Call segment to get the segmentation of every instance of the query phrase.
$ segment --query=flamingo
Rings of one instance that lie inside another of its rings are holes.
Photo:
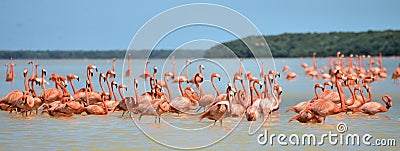
[[[89,115],[107,115],[108,111],[107,104],[106,106],[105,99],[105,95],[102,94],[102,96],[101,94],[102,101],[103,102],[98,105],[89,105],[85,107],[85,112]],[[87,99],[89,96],[87,92],[86,97]],[[90,85],[90,83],[86,84],[89,85]]]
[[[193,78],[189,80],[189,83],[195,84],[197,80],[198,84],[199,83],[203,82],[202,78],[200,80],[196,78],[196,76],[193,77]],[[203,76],[202,71],[203,69],[204,71],[204,67],[201,63],[199,66],[199,70],[198,74],[201,74],[199,75]]]
[[[144,93],[143,95],[139,95],[139,93],[137,89],[138,83],[137,79],[135,77],[134,79],[134,87],[135,99],[132,98],[132,99],[134,103],[132,106],[133,109],[132,109],[134,113],[140,113],[144,111],[151,103],[151,102],[153,99],[151,95],[148,95],[148,93]]]
[[[190,60],[186,60],[185,71],[186,71],[186,75],[184,76],[175,76],[175,77],[172,83],[179,83],[179,81],[181,78],[185,78],[188,79],[188,73],[189,75],[188,70],[188,65],[189,65],[191,61]],[[173,72],[174,75],[176,75],[178,74],[175,74],[175,69],[174,71],[175,68],[173,68]],[[174,64],[173,64],[173,67],[176,65]]]
[[[383,102],[385,103],[386,107],[383,107],[383,105],[377,102],[369,102],[364,104],[360,107],[352,112],[354,113],[360,111],[363,113],[370,115],[374,115],[381,112],[387,112],[392,105],[392,98],[388,95],[384,95],[381,97]]]
[[[392,74],[392,77],[391,77],[396,85],[397,82],[397,79],[400,78],[400,62],[398,66],[396,69]]]
[[[131,73],[131,65],[130,61],[131,53],[129,53],[128,56],[127,60],[128,66],[128,68],[125,73],[125,77],[130,77]]]
[[[147,78],[150,77],[150,73],[148,69],[148,64],[151,62],[147,61],[146,62],[145,69],[144,73],[143,73],[139,76],[144,79],[146,82],[147,80]]]
[[[227,94],[226,100],[218,102],[219,103],[214,104],[210,107],[205,112],[200,115],[199,119],[200,121],[204,118],[207,118],[211,120],[214,120],[214,126],[216,122],[216,121],[220,120],[220,124],[222,127],[222,121],[224,114],[225,116],[227,112],[230,112],[230,108],[231,100],[236,92],[237,91],[233,88],[232,87],[230,82],[228,82],[228,86],[226,90],[226,94]]]
[[[154,104],[148,106],[139,116],[139,120],[140,120],[142,116],[147,115],[154,115],[155,117],[155,124],[157,120],[157,118],[159,123],[160,123],[160,119],[162,114],[169,111],[170,109],[170,104],[169,104],[167,99],[165,98],[161,98],[163,99],[156,99],[157,101],[156,100]]]
[[[215,98],[213,94],[205,94],[204,91],[199,84],[197,80],[195,81],[194,81],[198,90],[200,91],[200,98],[198,102],[199,102],[199,104],[200,108],[198,109],[199,111],[201,107],[202,109],[203,108],[205,113],[206,109],[206,105],[207,106],[214,102]],[[211,80],[212,84],[214,82],[213,78],[217,77],[218,73],[217,75],[215,72],[211,74]],[[202,76],[204,75],[200,74],[196,74],[195,80],[198,77],[202,79],[203,78]]]
[[[78,82],[79,80],[79,76],[72,74],[67,74],[67,79],[69,82],[74,93],[75,95],[77,92],[72,81],[73,79],[77,79]]]
[[[302,111],[296,116],[290,119],[289,122],[292,120],[297,119],[303,113],[310,111],[317,115],[321,117],[323,117],[324,120],[322,121],[325,121],[326,116],[340,113],[341,112],[346,109],[346,106],[344,93],[341,85],[340,82],[338,82],[339,79],[343,79],[343,75],[339,70],[335,73],[336,81],[336,86],[339,93],[339,95],[341,103],[341,107],[338,107],[334,102],[324,99],[319,98],[317,93],[316,96],[316,100],[315,100],[310,104]]]
[[[291,68],[289,66],[285,65],[284,64],[282,71],[284,75],[284,78],[290,81],[291,80],[292,80],[297,77],[297,74],[294,72],[286,72]]]
[[[175,109],[178,110],[178,113],[184,112],[188,112],[190,110],[194,110],[198,108],[199,104],[198,99],[197,101],[194,97],[195,92],[196,93],[191,87],[188,87],[188,91],[183,91],[182,86],[182,82],[186,82],[189,80],[185,79],[187,78],[181,77],[179,81],[179,88],[182,95],[178,97],[173,99],[170,101],[170,105]]]
[[[233,79],[234,87],[237,92],[235,95],[234,99],[231,104],[232,104],[231,115],[233,117],[238,117],[242,116],[245,112],[246,111],[246,107],[248,100],[247,95],[244,90],[239,90],[236,84],[236,81],[239,80],[240,80],[242,84],[244,83],[243,82],[242,78],[240,74],[235,74],[234,78]],[[243,87],[243,89],[245,89],[244,84]]]
[[[118,87],[118,91],[121,98],[121,100],[118,104],[114,109],[113,112],[118,109],[118,110],[122,110],[123,112],[121,116],[124,116],[125,112],[127,112],[128,111],[129,113],[129,110],[127,106],[126,103],[126,100],[131,101],[129,98],[130,97],[124,97],[122,94],[121,89],[124,88],[125,88],[126,92],[127,90],[127,86],[123,85],[124,84],[119,84]],[[130,103],[131,106],[132,102],[128,102],[127,102],[128,103]]]
[[[7,69],[6,70],[6,80],[4,81],[9,82],[13,83],[13,80],[15,76],[14,73],[14,64],[12,60],[12,57],[10,57],[10,63],[8,64],[6,64]],[[8,66],[10,69],[9,73],[8,71]]]
[[[111,95],[114,95],[114,101],[109,100],[105,100],[105,103],[107,107],[110,110],[108,111],[114,110],[117,105],[118,107],[119,102],[116,96],[116,94],[114,90],[114,86],[113,88],[114,85],[117,89],[118,86],[118,82],[117,84],[114,80],[111,83],[111,90],[113,94]],[[119,88],[118,91],[120,91]],[[119,92],[120,94],[122,93],[120,92]]]
[[[247,73],[248,77],[249,77],[250,97],[251,97],[250,102],[251,102],[249,107],[247,108],[246,113],[246,119],[249,121],[256,121],[258,117],[259,117],[261,112],[260,111],[259,105],[260,105],[261,96],[258,91],[256,91],[257,95],[257,98],[253,98],[253,90],[257,90],[255,89],[255,85],[256,83],[260,85],[260,87],[262,86],[260,82],[257,78],[252,77],[248,76],[252,74]]]

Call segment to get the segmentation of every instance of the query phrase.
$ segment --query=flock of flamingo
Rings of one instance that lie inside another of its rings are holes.
[[[153,72],[149,73],[149,61],[146,62],[145,71],[139,76],[150,85],[150,91],[139,93],[138,89],[138,79],[131,77],[130,54],[128,54],[128,68],[124,76],[133,79],[133,88],[134,96],[124,96],[121,90],[128,91],[128,86],[115,82],[115,58],[111,69],[100,73],[95,65],[88,65],[86,69],[86,87],[76,89],[72,80],[81,80],[77,75],[71,74],[64,76],[54,73],[47,79],[56,85],[52,88],[45,88],[50,83],[46,81],[46,69],[41,69],[40,76],[38,66],[33,60],[28,62],[31,67],[31,76],[27,68],[23,69],[24,85],[24,90],[15,90],[9,93],[0,100],[0,109],[6,111],[20,113],[24,116],[35,113],[46,114],[57,117],[79,115],[85,113],[89,115],[106,115],[110,112],[121,111],[123,116],[128,112],[132,114],[139,114],[139,120],[144,116],[155,116],[155,123],[160,122],[160,118],[164,113],[181,114],[203,110],[199,117],[200,121],[205,118],[213,120],[214,124],[219,120],[222,126],[222,120],[227,117],[245,117],[249,122],[268,118],[270,114],[280,108],[283,90],[276,80],[280,76],[280,72],[271,70],[264,74],[264,65],[262,65],[259,79],[250,72],[243,73],[242,60],[240,60],[240,67],[234,74],[232,82],[226,83],[226,89],[220,93],[215,84],[215,79],[221,80],[221,76],[215,72],[210,75],[204,75],[203,71],[205,67],[200,63],[199,71],[189,78],[188,65],[192,62],[186,59],[186,76],[175,76],[175,62],[172,60],[172,71],[163,73],[163,79],[157,79],[157,65],[152,68]],[[297,120],[301,122],[311,122],[320,123],[324,121],[327,116],[345,112],[360,112],[371,115],[381,112],[386,112],[392,105],[392,99],[388,94],[381,97],[386,106],[376,102],[372,102],[372,92],[367,85],[379,79],[387,77],[386,69],[382,67],[382,58],[380,54],[378,62],[374,61],[371,56],[367,56],[370,60],[368,69],[363,68],[366,56],[360,55],[345,57],[338,52],[336,61],[330,60],[329,72],[324,74],[322,69],[317,69],[316,55],[313,55],[313,67],[302,62],[301,66],[305,68],[305,74],[313,78],[322,78],[327,80],[322,84],[315,84],[314,91],[316,96],[308,101],[300,103],[286,110],[286,112],[291,110],[299,113],[288,121]],[[209,78],[216,94],[205,94],[201,84],[204,80]],[[11,57],[6,73],[6,82],[12,82],[14,78],[14,65]],[[291,68],[285,64],[282,71],[285,79],[291,80],[297,77],[296,73],[287,71]],[[169,87],[170,83],[178,83],[180,95],[174,98]],[[101,91],[96,91],[92,80],[93,74],[98,74]],[[393,80],[400,77],[400,64],[392,76]],[[347,100],[342,89],[348,89],[352,95]],[[40,86],[41,94],[38,94],[35,88],[35,84]],[[363,87],[370,96],[366,99],[363,94]],[[71,85],[72,93],[65,87],[69,84]],[[373,68],[372,64],[378,64],[379,68]],[[184,88],[183,83],[192,83]],[[108,93],[104,87],[103,83],[108,87]],[[317,92],[318,88],[322,89],[321,93]],[[328,91],[326,86],[332,87]],[[353,62],[354,56],[357,61]],[[324,70],[328,69],[324,65]],[[337,91],[333,90],[335,86]],[[241,85],[240,89],[237,84]],[[357,90],[360,95],[356,94]],[[347,62],[345,67],[346,58]]]

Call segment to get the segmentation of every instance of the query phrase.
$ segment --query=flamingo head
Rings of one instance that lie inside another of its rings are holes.
[[[115,78],[116,77],[116,73],[115,72],[111,70],[107,70],[106,76],[107,78],[107,75],[110,75],[110,78]]]
[[[23,76],[26,77],[28,73],[28,69],[26,68],[24,68],[23,72]]]
[[[201,70],[204,70],[205,66],[204,68],[204,65],[200,64],[199,67]]]
[[[154,74],[157,73],[157,66],[154,66],[153,69]]]
[[[278,95],[281,95],[283,91],[280,85],[278,84],[277,83],[274,87],[274,88],[278,93]]]
[[[102,78],[105,83],[106,79],[105,76],[103,72],[100,72],[99,77],[101,80]]]
[[[118,86],[119,90],[120,88],[124,88],[126,92],[127,90],[127,86],[123,84],[119,84]]]
[[[134,78],[134,85],[137,89],[138,86],[138,82],[136,78]]]
[[[117,88],[118,87],[118,83],[114,80],[112,80],[111,85],[111,86],[115,86]]]

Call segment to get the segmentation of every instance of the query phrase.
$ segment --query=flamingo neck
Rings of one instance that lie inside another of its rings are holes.
[[[212,77],[211,80],[212,85],[218,97],[219,95],[220,97],[220,94],[216,86],[215,85],[214,81],[214,77]]]
[[[389,109],[390,107],[390,102],[392,102],[392,98],[387,95],[383,95],[385,96],[382,96],[382,101],[385,103],[386,107],[384,108]]]
[[[347,86],[349,90],[352,95],[352,101],[351,99],[350,105],[354,104],[355,100],[357,100],[355,89],[351,90],[350,86],[349,85]],[[349,105],[349,104],[345,104],[348,105]]]
[[[184,96],[184,93],[182,87],[182,82],[180,80],[179,83],[178,83],[181,94],[181,96]]]
[[[252,106],[254,102],[253,93],[253,89],[254,89],[252,85],[250,85],[250,96],[251,100],[250,104],[251,102],[250,106]]]
[[[90,91],[93,92],[94,92],[94,89],[91,78],[90,71],[89,70],[91,69],[87,69],[87,77],[89,81],[90,84],[89,88],[90,86]]]
[[[27,74],[24,78],[24,86],[27,93],[29,90],[29,88],[27,80]]]
[[[188,71],[188,64],[187,62],[185,67],[186,73],[186,77],[187,79],[189,74]]]
[[[121,98],[122,101],[124,98],[124,96],[122,94],[121,87],[119,87],[118,90],[119,94]],[[117,100],[116,99],[116,101],[117,101]]]
[[[166,87],[168,92],[168,96],[169,100],[172,100],[172,95],[170,90],[169,87],[167,79],[167,76],[164,76],[165,87]]]
[[[365,100],[365,104],[366,103],[371,101],[373,96],[372,97],[372,93],[369,88],[368,90],[367,88],[367,90],[369,97],[369,98]]]
[[[256,95],[257,93],[257,98],[260,99],[261,99],[261,94],[260,93],[255,86],[255,82],[253,82],[253,87],[255,91]]]
[[[278,97],[276,97],[275,93],[272,93],[273,97],[275,101],[275,106],[274,104],[273,109],[277,109],[279,107],[281,100],[281,93],[280,95],[277,89],[276,92],[277,94],[278,92]]]
[[[320,99],[319,98],[317,90],[318,87],[315,85],[314,88],[314,92],[316,96],[316,99]]]
[[[340,99],[341,103],[341,110],[344,110],[346,107],[345,101],[345,97],[343,93],[344,93],[341,85],[340,84],[339,80],[336,76],[335,74],[336,80],[336,85]]]
[[[247,94],[247,90],[244,84],[243,80],[241,80],[241,84],[244,91],[245,95]]]
[[[266,84],[264,90],[264,98],[270,98],[269,90],[268,89],[268,85],[267,85],[269,81],[269,76],[267,75],[268,76],[264,79],[267,80],[265,83]],[[270,85],[271,87],[271,84]]]
[[[137,84],[135,82],[134,86],[134,90],[136,101],[137,102],[139,102],[139,93],[135,85]]]
[[[72,79],[69,80],[69,81],[71,85],[71,89],[72,88],[74,94],[76,94],[76,90],[72,81]]]
[[[101,76],[99,76],[99,83],[102,90],[102,93],[105,93],[106,92],[104,87],[102,83]],[[108,86],[108,88],[109,88],[109,87]]]
[[[116,95],[116,93],[114,91],[114,87],[111,86],[111,90],[113,90],[109,93],[113,93],[109,95],[111,96],[112,94],[114,98],[114,101],[118,102],[116,101],[118,101]],[[111,101],[111,98],[110,99]]]
[[[106,78],[105,76],[106,80],[106,81],[109,91],[109,99],[111,100],[113,96],[113,89],[109,81],[109,76],[108,78],[109,74],[106,74]],[[101,79],[100,82],[101,84]]]

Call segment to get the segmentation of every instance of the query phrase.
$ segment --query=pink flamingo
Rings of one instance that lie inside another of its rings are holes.
[[[236,93],[236,90],[233,88],[232,87],[230,82],[229,82],[227,87],[226,92],[227,95],[226,100],[218,102],[207,109],[207,111],[206,111],[200,115],[199,119],[200,121],[204,118],[207,118],[211,120],[214,120],[214,126],[216,122],[216,121],[220,120],[220,124],[222,127],[222,120],[224,115],[226,115],[226,113],[230,112],[230,108],[231,100],[232,99],[234,94],[232,93]]]
[[[388,95],[383,95],[382,97],[382,101],[385,103],[386,107],[383,107],[383,105],[377,102],[369,102],[364,104],[360,107],[352,112],[354,113],[360,111],[363,113],[370,115],[374,115],[381,112],[387,112],[392,105],[392,98]]]

